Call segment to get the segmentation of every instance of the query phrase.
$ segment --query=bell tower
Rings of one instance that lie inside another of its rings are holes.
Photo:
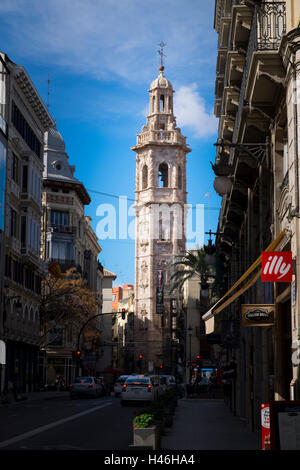
[[[137,137],[137,143],[132,149],[136,154],[136,192],[135,203],[136,225],[135,255],[135,356],[136,372],[157,372],[174,373],[176,365],[172,356],[172,323],[174,327],[170,306],[171,298],[176,300],[176,293],[170,294],[171,265],[185,254],[185,221],[186,187],[186,154],[191,151],[186,144],[186,139],[176,125],[173,106],[174,89],[164,74],[164,66],[160,65],[158,77],[152,82],[149,92],[149,112],[146,123]]]

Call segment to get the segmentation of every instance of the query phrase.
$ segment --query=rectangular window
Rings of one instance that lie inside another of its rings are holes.
[[[11,176],[13,180],[17,183],[19,183],[19,161],[18,157],[14,154],[12,156],[12,161]]]
[[[4,215],[5,197],[6,175],[6,148],[0,139],[0,230],[4,231]]]
[[[53,210],[52,209],[50,219],[51,217],[51,225],[54,226],[68,226],[69,224],[69,214],[68,212],[58,211]]]
[[[10,256],[8,255],[6,255],[5,258],[5,276],[9,277],[10,279],[11,277],[11,261],[12,261]]]
[[[22,179],[22,190],[23,192],[27,192],[28,188],[28,166],[26,165],[23,166]]]
[[[41,157],[41,145],[38,139],[35,134],[14,102],[12,100],[12,123],[16,129],[22,137],[28,146],[40,159]]]
[[[26,216],[22,216],[21,219],[21,246],[24,247],[26,246]]]
[[[11,208],[10,217],[11,215],[10,222],[10,236],[12,236],[16,237],[17,235],[17,215],[16,211]]]

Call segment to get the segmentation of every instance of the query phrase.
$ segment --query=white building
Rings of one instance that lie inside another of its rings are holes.
[[[171,326],[170,303],[170,265],[185,253],[185,227],[184,206],[186,202],[186,154],[191,151],[186,144],[186,139],[177,127],[173,109],[173,97],[174,91],[171,84],[164,75],[164,67],[161,65],[159,76],[151,83],[149,113],[146,124],[137,136],[137,145],[131,149],[136,152],[136,199],[135,203],[136,217],[135,276],[135,339],[138,338],[139,350],[135,352],[137,361],[139,354],[143,354],[143,363],[142,367],[143,371],[161,370],[170,371],[173,367],[171,356]]]

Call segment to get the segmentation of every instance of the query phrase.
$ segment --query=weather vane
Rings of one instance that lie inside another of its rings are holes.
[[[163,49],[166,45],[163,41],[159,44],[160,48],[158,51],[159,56],[160,54],[160,61],[162,67],[163,65],[163,57],[166,57],[164,53]]]

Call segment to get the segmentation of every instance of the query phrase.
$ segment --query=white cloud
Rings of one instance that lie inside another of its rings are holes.
[[[111,81],[121,79],[138,82],[151,79],[159,63],[157,51],[160,40],[167,42],[166,63],[168,70],[179,74],[187,70],[198,73],[199,65],[204,62],[214,67],[216,52],[216,36],[212,27],[214,6],[198,0],[153,0],[149,3],[141,0],[52,0],[27,0],[25,9],[23,0],[1,0],[0,6],[2,41],[14,54],[24,57],[24,62],[30,58],[41,64],[57,65],[67,72],[89,75],[97,79]]]
[[[195,83],[188,86],[181,86],[176,92],[174,96],[174,107],[178,126],[192,130],[194,133],[194,137],[199,138],[205,138],[211,136],[217,132],[217,120],[213,114],[213,112],[206,109],[204,99],[200,96],[197,85]]]

